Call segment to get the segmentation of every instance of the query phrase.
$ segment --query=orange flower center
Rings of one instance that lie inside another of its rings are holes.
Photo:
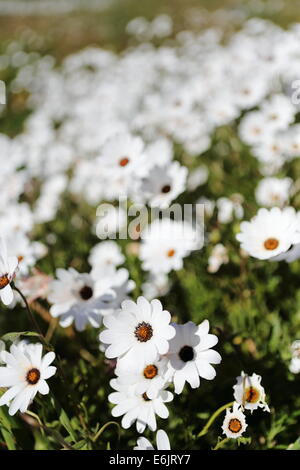
[[[0,277],[0,289],[2,289],[6,287],[9,283],[10,281],[7,274],[6,274]]]
[[[264,243],[264,245],[265,249],[270,250],[275,250],[279,245],[279,241],[277,239],[273,238],[268,238]]]
[[[152,379],[157,375],[158,371],[157,367],[153,364],[146,366],[143,372],[145,378],[148,379]]]
[[[175,254],[175,250],[174,249],[170,249],[167,253],[168,258],[169,257],[173,257]]]
[[[38,369],[34,368],[32,369],[30,369],[27,374],[26,377],[27,382],[31,385],[34,385],[39,381],[40,377],[40,372]]]
[[[151,338],[153,335],[153,330],[150,324],[143,322],[139,324],[138,325],[135,330],[135,335],[139,342],[146,342],[151,339]]]
[[[119,165],[122,167],[125,167],[129,162],[129,158],[125,157],[123,158],[119,161]]]
[[[228,427],[231,432],[233,433],[237,433],[242,429],[242,425],[239,419],[235,418],[234,418],[230,420],[229,423]]]
[[[244,401],[248,403],[255,403],[259,400],[260,396],[260,395],[259,391],[255,388],[251,386],[245,390],[244,397]]]

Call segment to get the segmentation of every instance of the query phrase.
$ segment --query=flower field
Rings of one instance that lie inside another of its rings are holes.
[[[298,1],[222,2],[165,0],[41,1],[0,0],[0,286],[0,450],[300,450],[299,401],[300,343],[300,22]]]

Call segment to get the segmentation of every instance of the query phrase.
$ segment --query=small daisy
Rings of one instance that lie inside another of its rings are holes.
[[[294,374],[298,374],[300,371],[300,340],[297,340],[293,342],[291,346],[292,358],[289,367],[290,372],[291,372]]]
[[[174,199],[185,190],[187,172],[187,168],[182,166],[176,161],[165,166],[153,166],[147,174],[147,176],[139,180],[136,190],[137,194],[143,194],[143,198],[148,201],[150,207],[167,208]]]
[[[129,365],[127,362],[124,364],[121,357],[118,360],[115,372],[118,377],[118,380],[120,384],[129,386],[134,385],[137,394],[141,394],[146,393],[149,398],[155,398],[165,386],[167,382],[167,366],[168,362],[166,358],[164,357],[151,363],[139,364],[133,363]]]
[[[122,356],[122,361],[129,364],[136,363],[150,364],[157,360],[159,354],[167,354],[169,347],[168,340],[174,337],[175,333],[174,327],[170,325],[171,316],[169,312],[163,309],[160,301],[155,299],[150,302],[143,297],[139,297],[136,303],[131,300],[125,300],[122,304],[120,312],[104,317],[103,322],[107,329],[100,334],[100,341],[109,345],[105,352],[107,358],[116,358]]]
[[[300,242],[300,238],[299,223],[297,219],[295,210],[290,207],[281,210],[275,207],[270,210],[264,208],[259,210],[256,216],[252,218],[250,222],[242,222],[240,227],[242,231],[236,237],[241,243],[241,248],[254,257],[262,260],[271,258],[287,251],[292,245]]]
[[[170,375],[173,379],[176,394],[181,394],[186,381],[189,383],[192,388],[196,388],[200,386],[200,377],[210,380],[215,378],[216,373],[211,364],[218,364],[222,361],[220,354],[211,348],[217,344],[218,340],[217,336],[208,333],[209,329],[209,324],[208,320],[204,320],[199,326],[190,321],[183,325],[179,325],[175,324],[176,334],[174,338],[170,341],[170,348],[167,356],[169,359],[169,369]]]
[[[226,437],[235,439],[240,437],[245,431],[247,427],[245,416],[241,410],[238,403],[234,402],[232,411],[227,408],[226,411],[226,415],[222,427],[223,432],[226,436]]]
[[[170,443],[168,436],[166,432],[162,430],[158,430],[156,436],[156,440],[157,450],[171,450]],[[137,446],[134,447],[134,450],[155,450],[149,440],[144,437],[140,437],[137,441]]]
[[[256,200],[261,206],[266,207],[272,207],[277,206],[281,207],[288,202],[293,182],[291,178],[286,178],[266,177],[260,181],[256,189],[255,194]]]
[[[63,269],[57,269],[56,274],[58,279],[51,282],[49,288],[48,301],[53,304],[50,309],[50,312],[53,317],[60,317],[60,326],[65,327],[70,326],[74,320],[75,328],[79,331],[83,331],[89,322],[94,327],[99,327],[101,323],[101,309],[105,310],[110,302],[115,298],[115,293],[110,289],[101,295],[97,295],[95,282],[89,274],[85,273],[79,273],[72,267],[67,270]]]
[[[140,252],[140,257],[142,261],[142,266],[145,271],[149,271],[154,274],[167,273],[173,270],[178,270],[182,268],[183,264],[183,258],[189,255],[193,250],[200,249],[203,244],[201,236],[188,222],[173,221],[168,219],[157,220],[143,230],[141,235],[142,241]]]
[[[234,398],[238,404],[242,406],[243,408],[251,410],[251,413],[259,407],[266,411],[271,412],[265,400],[266,398],[264,389],[261,384],[261,376],[254,373],[250,376],[246,374],[242,371],[240,376],[237,377],[237,384],[233,386],[234,392]]]
[[[112,410],[112,417],[118,417],[124,415],[122,419],[122,427],[127,430],[136,421],[136,428],[139,433],[143,433],[147,426],[148,426],[151,431],[157,430],[156,415],[163,419],[168,418],[169,412],[165,404],[173,400],[173,394],[166,390],[161,390],[157,396],[153,399],[149,398],[146,393],[140,394],[136,394],[133,387],[121,385],[117,379],[111,379],[110,384],[116,392],[111,393],[108,397],[109,402],[116,405]]]
[[[23,413],[27,410],[30,404],[38,392],[44,395],[49,394],[49,387],[46,380],[54,375],[56,371],[56,367],[50,366],[55,358],[55,352],[49,352],[42,358],[42,344],[24,344],[23,341],[21,345],[12,345],[9,352],[2,353],[2,358],[7,367],[0,367],[0,387],[9,388],[0,398],[0,406],[5,405],[9,405],[9,414],[13,415],[19,410]]]
[[[14,278],[18,265],[18,258],[15,256],[8,256],[8,252],[6,243],[3,238],[0,238],[0,298],[4,305],[8,305],[12,303],[14,297],[12,288],[10,284]]]
[[[144,143],[140,137],[135,137],[129,134],[125,133],[123,134],[118,134],[109,138],[105,143],[102,149],[101,154],[98,158],[99,161],[108,172],[112,172],[116,175],[131,174],[135,169],[139,163],[139,161],[142,157],[144,149]]]
[[[112,267],[116,267],[124,263],[125,259],[122,253],[120,248],[116,242],[112,240],[108,240],[99,243],[94,246],[90,252],[88,260],[93,269],[100,267],[104,270],[110,269]]]
[[[208,259],[208,269],[207,267],[208,272],[212,273],[216,273],[218,271],[222,264],[227,264],[229,261],[228,253],[227,249],[223,244],[219,243],[218,244],[214,246],[210,255]]]

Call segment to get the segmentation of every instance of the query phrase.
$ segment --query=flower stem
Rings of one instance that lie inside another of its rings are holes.
[[[218,409],[215,411],[206,424],[197,436],[197,438],[201,437],[207,433],[210,427],[218,416],[225,410],[233,405],[234,402],[230,402],[222,406]]]
[[[223,440],[219,441],[216,445],[212,450],[217,450],[221,448],[222,446],[223,448],[223,445],[229,441],[229,438],[224,438]]]
[[[36,331],[40,336],[44,343],[46,344],[46,342],[44,338],[44,336],[34,316],[29,306],[28,302],[26,298],[20,290],[20,288],[19,290],[13,282],[12,281],[11,285],[14,290],[20,295],[25,304],[28,315],[33,326]]]

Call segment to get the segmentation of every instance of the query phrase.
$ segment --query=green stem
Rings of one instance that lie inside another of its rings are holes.
[[[207,433],[210,427],[218,416],[225,410],[230,407],[232,407],[234,402],[231,402],[224,405],[215,411],[206,424],[197,436],[197,438],[201,437]]]
[[[116,426],[118,430],[118,435],[120,439],[120,427],[118,423],[114,421],[109,421],[111,422],[108,422],[101,427],[92,439],[94,443],[96,442],[99,437],[104,431],[107,427],[111,425],[115,425]]]
[[[212,450],[217,450],[221,448],[222,446],[223,448],[223,445],[229,441],[229,438],[224,438],[223,440],[219,441],[216,445]]]
[[[32,323],[36,331],[41,337],[41,338],[45,344],[46,343],[42,332],[31,310],[29,306],[28,302],[26,298],[23,294],[16,286],[12,281],[11,286],[21,297],[25,304],[30,320]]]

